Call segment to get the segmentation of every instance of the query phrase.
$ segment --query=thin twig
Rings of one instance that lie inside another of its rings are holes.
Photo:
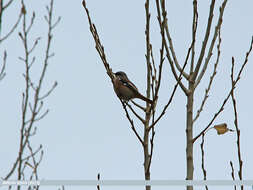
[[[151,48],[152,46],[150,42],[150,15],[151,17],[149,10],[149,0],[147,0],[145,4],[146,16],[146,26],[145,30],[146,44],[146,53],[145,58],[146,56],[147,73],[146,79],[147,84],[147,88],[146,92],[147,98],[151,99],[150,98],[150,91],[151,77],[151,73],[150,69],[152,65],[151,64]],[[146,104],[147,108],[149,105],[147,102]]]
[[[193,0],[193,13],[192,28],[192,44],[191,59],[190,73],[192,73],[194,68],[195,51],[196,33],[198,24],[198,11],[197,0]]]
[[[202,136],[202,141],[200,145],[201,149],[202,164],[201,165],[204,178],[204,180],[208,179],[206,177],[206,173],[207,173],[205,168],[204,155],[204,140],[205,136],[204,138],[205,133],[203,133]],[[208,186],[205,185],[205,189],[208,190]]]
[[[90,30],[94,39],[96,46],[95,45],[97,52],[98,52],[101,59],[103,63],[108,75],[111,79],[111,81],[114,77],[113,72],[112,74],[112,70],[106,59],[106,55],[105,54],[103,45],[101,44],[99,36],[96,29],[95,24],[92,23],[91,16],[90,18],[88,7],[87,9],[85,0],[83,0],[82,4],[86,12],[88,19],[90,27]]]
[[[132,106],[127,103],[126,104],[130,109],[135,116],[136,116],[144,125],[145,121],[132,107]]]
[[[173,44],[171,36],[168,28],[167,15],[166,9],[165,6],[165,0],[162,0],[161,6],[163,18],[164,22],[165,32],[167,38],[169,42],[169,48],[171,52],[173,60],[179,72],[182,72],[182,74],[187,80],[189,77],[189,75],[185,73],[181,67],[180,66],[177,59]]]
[[[134,101],[132,99],[131,101],[135,106],[139,108],[145,112],[146,112],[146,108],[145,108]]]
[[[28,149],[30,152],[33,164],[32,169],[33,167],[33,172],[31,176],[30,180],[32,180],[32,176],[34,175],[36,180],[38,180],[38,175],[37,168],[41,161],[43,156],[43,152],[41,149],[40,153],[41,153],[39,161],[36,161],[35,155],[30,143],[30,142],[29,140],[27,145]],[[39,146],[42,148],[42,145]]]
[[[35,17],[35,13],[34,11],[31,18],[30,25],[27,27],[26,32],[28,35],[34,23]],[[36,40],[35,41],[36,43]]]
[[[6,76],[5,69],[6,65],[7,53],[8,52],[4,51],[3,62],[3,64],[0,70],[0,81]]]
[[[160,7],[159,0],[156,0],[157,14],[159,16],[157,16],[160,28],[161,37],[163,41],[165,48],[166,52],[166,56],[170,64],[172,71],[173,74],[177,82],[178,80],[179,82],[179,84],[182,89],[186,95],[187,93],[188,95],[188,91],[181,81],[177,75],[174,65],[174,63],[170,55],[170,51],[166,40],[164,34],[162,33],[163,29],[164,31],[165,23],[167,19],[166,15],[167,15],[165,8],[165,4],[164,0],[162,2],[162,12],[163,20],[162,22]],[[187,77],[186,75],[185,77]]]
[[[34,43],[32,47],[28,52],[30,54],[31,54],[38,44],[38,43],[41,38],[39,36],[34,42]],[[29,64],[31,65],[34,63]]]
[[[22,10],[21,10],[17,20],[8,33],[6,34],[1,38],[0,39],[0,43],[1,43],[5,40],[14,32],[18,25],[21,19],[23,14]]]
[[[206,47],[209,37],[212,23],[213,15],[214,10],[215,0],[212,0],[210,5],[208,21],[205,34],[204,41],[202,42],[202,46],[199,58],[198,59],[196,66],[194,70],[192,80],[194,81],[196,78],[198,74],[205,52]]]
[[[230,161],[231,171],[232,169],[231,173],[232,179],[235,180],[234,171],[234,169],[232,161]],[[235,184],[234,189],[235,190],[237,189]]]
[[[35,156],[38,152],[42,150],[42,145],[41,145],[36,149],[38,150],[34,150],[36,151],[31,152],[31,154],[26,157],[22,158],[23,161],[29,160],[31,157]]]
[[[205,73],[211,57],[213,53],[211,52],[213,52],[213,48],[216,41],[217,37],[219,34],[223,19],[223,14],[226,6],[227,0],[223,0],[225,1],[223,2],[221,7],[220,8],[220,13],[217,25],[216,25],[213,37],[208,51],[207,57],[206,57],[204,65],[195,83],[194,88],[196,88],[200,82]],[[196,72],[197,73],[199,70],[196,71]],[[201,63],[200,64],[201,66]]]
[[[136,131],[133,120],[131,118],[127,110],[126,106],[124,102],[120,100],[122,104],[122,106],[125,111],[126,116],[129,121],[131,125],[131,128],[137,137],[139,141],[140,141],[143,146],[144,144],[144,143],[137,131]]]
[[[151,55],[152,65],[150,65],[151,74],[152,80],[152,85],[151,83],[152,88],[153,98],[154,100],[154,86],[156,87],[158,82],[157,79],[157,71],[154,58],[153,53],[153,49],[151,44]],[[154,73],[153,71],[154,69]]]
[[[162,39],[162,43],[160,51],[160,57],[159,72],[158,77],[157,84],[155,88],[154,102],[155,101],[156,101],[158,97],[158,93],[160,88],[162,73],[163,64],[165,59],[164,57],[165,41],[165,23],[161,21],[161,20],[161,16],[158,16],[158,19],[159,23],[161,22],[160,29],[160,31]],[[157,0],[158,5],[159,7],[159,1]]]
[[[3,0],[0,0],[0,36],[1,34],[2,29],[1,31],[2,28],[2,22],[3,8]]]
[[[215,61],[213,72],[210,78],[207,89],[205,91],[204,97],[203,99],[200,107],[197,111],[197,113],[193,120],[194,123],[198,118],[200,115],[200,114],[202,111],[207,99],[210,96],[208,95],[212,85],[213,80],[217,72],[217,67],[219,62],[220,54],[220,47],[221,43],[220,30],[219,31],[219,39],[217,47],[217,54],[216,63]]]
[[[242,170],[243,162],[241,156],[240,139],[240,131],[238,123],[238,114],[237,110],[236,101],[234,93],[234,87],[231,93],[231,96],[233,105],[234,115],[234,124],[236,129],[237,139],[237,153],[238,157],[239,167],[238,175],[240,180],[242,180]],[[231,84],[233,87],[235,82],[234,79],[234,58],[232,58],[232,62],[231,75]],[[243,190],[243,186],[241,186],[241,190]]]
[[[48,90],[48,92],[46,94],[39,98],[39,100],[42,100],[49,96],[57,86],[58,84],[56,81],[55,82],[51,88],[52,89]]]
[[[155,121],[150,125],[149,130],[155,126],[156,124],[162,117],[165,113],[168,107],[171,103],[173,99],[174,95],[176,91],[180,81],[181,81],[182,72],[181,72],[178,79],[177,83],[175,85],[171,95],[167,103],[164,107],[161,113]],[[188,60],[192,46],[188,49],[188,51],[184,65],[182,69],[183,72],[188,62]]]
[[[41,161],[43,156],[43,152],[40,148],[34,151],[33,150],[30,144],[30,140],[31,136],[35,135],[36,131],[36,127],[34,127],[34,123],[39,120],[45,117],[48,112],[48,110],[41,114],[39,114],[42,109],[43,103],[39,98],[46,71],[48,65],[48,61],[50,57],[50,46],[52,38],[52,26],[53,0],[51,0],[49,8],[48,17],[48,37],[46,46],[46,53],[45,57],[42,71],[39,77],[39,81],[37,87],[33,82],[30,76],[31,74],[31,67],[35,60],[34,56],[30,63],[30,58],[31,54],[36,47],[38,40],[37,38],[31,48],[28,47],[29,38],[28,34],[33,25],[35,16],[32,16],[31,21],[29,26],[25,23],[27,22],[25,5],[23,0],[22,1],[22,12],[23,16],[22,23],[22,34],[20,31],[19,35],[23,44],[25,54],[24,58],[19,58],[24,62],[25,68],[24,79],[25,77],[25,90],[22,94],[22,121],[20,130],[19,151],[17,158],[9,172],[4,179],[6,180],[16,171],[18,176],[17,179],[20,180],[25,178],[24,174],[27,164],[24,163],[31,158],[33,159],[33,163],[34,171],[30,178],[31,180],[34,175],[36,179],[38,178],[37,173],[37,168]],[[30,151],[30,156],[23,157],[24,153],[27,149]],[[35,160],[35,155],[40,151],[40,157],[38,161]],[[21,188],[18,186],[18,190]],[[36,186],[35,189],[39,189]],[[32,95],[32,99],[30,98]]]
[[[9,2],[8,2],[3,6],[3,10],[7,8],[9,7],[7,6],[10,6],[13,1],[14,0],[9,0]]]

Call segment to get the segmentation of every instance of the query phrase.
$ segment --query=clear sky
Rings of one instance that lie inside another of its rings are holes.
[[[32,139],[33,147],[43,144],[44,157],[39,169],[39,175],[41,179],[96,179],[97,172],[101,174],[102,179],[144,179],[143,168],[143,155],[142,148],[132,130],[119,101],[113,91],[111,82],[95,49],[93,39],[90,33],[86,15],[80,1],[67,1],[55,0],[54,11],[55,17],[62,16],[61,22],[54,31],[52,50],[56,56],[50,60],[43,91],[50,88],[54,81],[58,82],[57,89],[45,100],[45,105],[50,111],[46,118],[35,124],[38,128],[37,133]],[[146,70],[145,57],[145,22],[144,1],[86,0],[92,18],[95,23],[106,52],[107,58],[113,71],[124,70],[144,95]],[[253,0],[244,1],[228,1],[221,31],[222,42],[221,49],[221,57],[216,77],[207,103],[201,115],[194,128],[194,135],[198,134],[208,123],[220,106],[230,89],[231,56],[235,56],[235,68],[236,74],[244,60],[245,54],[249,47],[253,29],[252,21],[253,17]],[[21,125],[21,104],[25,81],[22,75],[25,69],[24,64],[17,58],[24,54],[21,41],[18,36],[21,26],[19,25],[18,30],[0,46],[0,56],[2,61],[3,50],[7,48],[8,54],[6,70],[7,75],[0,83],[1,96],[0,101],[1,128],[0,139],[1,149],[0,176],[4,177],[11,167],[18,155],[19,139],[19,129]],[[172,103],[165,116],[157,126],[156,131],[154,152],[151,170],[151,179],[185,179],[186,172],[185,145],[186,99],[183,93],[179,88]],[[251,147],[253,143],[252,112],[253,55],[249,57],[249,61],[236,88],[238,111],[239,126],[241,130],[241,146],[244,179],[253,179],[253,153]],[[229,133],[218,137],[213,129],[206,136],[205,152],[207,175],[207,179],[231,179],[231,170],[229,162],[233,161],[236,174],[238,169],[236,141],[236,133]],[[192,1],[180,0],[182,1],[168,1],[166,5],[168,9],[168,21],[178,60],[182,63],[187,52],[191,39]],[[31,40],[41,35],[42,39],[35,53],[37,57],[33,72],[33,76],[36,81],[44,55],[46,35],[46,23],[43,17],[46,13],[45,5],[50,1],[25,1],[29,17],[33,9],[36,13],[36,19],[31,33]],[[158,112],[162,109],[175,84],[167,60],[164,69]],[[203,39],[209,8],[209,1],[199,1],[199,22],[197,38],[197,56]],[[159,31],[154,3],[151,3],[151,42],[154,47],[155,60],[158,60],[160,43]],[[3,17],[3,35],[17,18],[20,8],[20,3],[16,0]],[[194,115],[199,107],[212,70],[216,55],[215,53],[207,72],[196,93],[195,100]],[[230,99],[224,111],[216,120],[215,124],[226,122],[229,128],[235,129],[233,123],[234,119],[232,103]],[[202,179],[200,145],[199,139],[194,146],[195,179]],[[214,21],[217,22],[217,14],[222,1],[218,0],[216,4]]]

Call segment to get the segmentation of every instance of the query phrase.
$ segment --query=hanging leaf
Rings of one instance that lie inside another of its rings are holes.
[[[212,128],[216,129],[218,135],[220,135],[224,134],[229,131],[233,132],[234,130],[227,128],[227,124],[225,123],[221,123],[223,124],[216,125]]]

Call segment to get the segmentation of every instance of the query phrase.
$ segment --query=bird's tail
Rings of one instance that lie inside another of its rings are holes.
[[[139,93],[138,92],[138,97],[137,98],[141,99],[149,103],[150,104],[154,103],[153,102],[153,101],[147,98]]]

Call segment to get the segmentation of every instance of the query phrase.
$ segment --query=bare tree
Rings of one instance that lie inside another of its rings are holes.
[[[132,130],[136,136],[141,145],[143,149],[144,159],[144,174],[146,180],[150,180],[150,170],[153,153],[155,131],[155,127],[160,120],[164,115],[167,109],[171,103],[175,93],[179,84],[190,53],[191,47],[189,49],[186,58],[185,63],[178,77],[173,90],[166,103],[161,113],[156,116],[156,109],[157,103],[161,82],[163,65],[165,58],[165,35],[166,23],[162,19],[160,15],[159,20],[161,23],[160,31],[162,35],[160,53],[160,58],[158,63],[155,62],[153,54],[152,45],[150,41],[150,12],[149,10],[150,4],[149,0],[145,1],[146,19],[146,27],[145,31],[146,39],[146,55],[145,53],[146,61],[147,74],[146,83],[147,88],[146,91],[146,95],[148,98],[152,97],[153,102],[150,106],[147,102],[145,107],[142,106],[133,101],[131,101],[135,107],[127,103],[120,100],[123,108]],[[103,45],[102,45],[95,25],[92,21],[85,1],[83,1],[83,6],[87,14],[91,32],[95,42],[95,46],[103,63],[108,75],[113,82],[114,75],[107,61]],[[143,130],[142,137],[136,129],[136,125],[129,113],[129,109],[135,117],[140,121],[143,126]],[[142,117],[136,109],[138,109],[144,112],[144,117]],[[152,188],[148,185],[146,188],[148,190]]]
[[[190,69],[188,73],[184,72],[183,77],[188,81],[188,86],[182,83],[179,84],[181,88],[185,94],[187,100],[186,117],[186,153],[187,169],[186,180],[193,180],[193,173],[194,169],[193,162],[193,142],[194,144],[193,135],[193,124],[197,119],[206,100],[203,100],[202,106],[194,119],[193,113],[194,99],[194,94],[201,80],[205,73],[211,57],[212,56],[213,48],[220,30],[222,23],[223,13],[226,6],[227,1],[225,0],[220,8],[220,14],[213,34],[211,43],[207,51],[207,54],[205,60],[204,59],[206,52],[207,44],[210,34],[211,28],[213,21],[213,15],[215,3],[215,0],[212,0],[210,5],[208,21],[204,38],[200,52],[200,54],[195,64],[195,47],[197,30],[198,22],[198,11],[197,0],[193,0],[193,12],[192,29],[191,58],[190,65]],[[162,1],[162,5],[161,8],[166,25],[166,37],[168,41],[168,45],[166,45],[167,58],[169,62],[174,75],[175,79],[178,79],[176,68],[179,72],[183,70],[178,62],[176,54],[173,45],[172,39],[169,30],[167,22],[167,14],[165,6],[165,1]],[[187,189],[192,190],[193,188],[192,186],[188,186]],[[219,53],[217,59],[217,65],[219,60]],[[204,64],[201,70],[200,69],[202,64]],[[215,72],[216,66],[214,69],[214,74]]]
[[[232,93],[233,89],[238,81],[241,73],[244,67],[247,62],[252,46],[252,41],[250,45],[250,49],[247,53],[244,63],[238,75],[231,88],[220,109],[214,116],[209,123],[206,128],[202,131],[195,137],[193,137],[193,131],[194,123],[199,117],[202,111],[208,97],[209,92],[211,88],[213,80],[216,74],[217,66],[219,62],[220,54],[220,49],[221,39],[220,32],[223,20],[223,14],[228,0],[224,0],[220,8],[219,16],[212,35],[210,34],[213,23],[213,19],[215,3],[215,0],[212,0],[210,6],[209,11],[209,15],[206,28],[204,39],[200,50],[200,54],[198,58],[196,58],[195,51],[195,46],[197,33],[198,19],[198,5],[197,0],[193,0],[193,9],[192,32],[191,55],[190,69],[188,73],[183,72],[183,76],[188,82],[188,86],[180,82],[180,86],[186,96],[187,100],[186,119],[187,117],[186,126],[186,137],[187,143],[186,148],[186,152],[187,170],[186,179],[191,180],[193,179],[193,173],[194,169],[193,162],[193,146],[195,141],[202,135],[204,140],[204,134],[210,127],[217,117],[223,110],[226,103]],[[213,73],[211,74],[209,82],[204,94],[204,98],[203,99],[200,107],[196,112],[195,116],[193,115],[194,99],[194,94],[203,77],[210,62],[213,52],[214,46],[217,40],[218,37],[217,52],[217,56],[214,65]],[[161,0],[161,8],[164,19],[166,22],[166,40],[169,42],[165,46],[167,58],[169,62],[174,76],[176,80],[178,79],[177,72],[181,72],[183,70],[178,62],[176,54],[173,46],[173,42],[170,34],[167,22],[167,14],[165,6],[165,1]],[[204,173],[204,179],[206,179],[206,172],[202,164],[202,168]],[[211,44],[207,48],[208,41],[211,37]],[[186,188],[190,190],[194,188],[189,186]],[[159,1],[157,1],[157,7],[159,7]],[[202,143],[202,149],[203,147],[204,141]],[[202,150],[202,156],[204,153]],[[161,21],[160,24],[161,27]]]
[[[43,84],[45,78],[49,63],[50,58],[54,57],[54,53],[51,52],[52,36],[53,29],[56,27],[60,20],[60,16],[54,23],[53,18],[53,7],[54,1],[52,0],[50,1],[50,5],[46,6],[47,14],[45,15],[45,19],[48,27],[47,40],[45,46],[46,47],[44,59],[39,61],[33,53],[39,43],[40,37],[36,38],[31,44],[27,41],[30,41],[30,36],[36,16],[35,12],[33,12],[31,17],[29,18],[28,14],[29,10],[27,10],[23,0],[21,2],[22,6],[20,18],[22,19],[22,30],[18,33],[20,38],[23,45],[24,52],[24,56],[20,56],[19,58],[24,64],[24,71],[23,75],[25,83],[25,88],[22,94],[22,102],[21,106],[22,112],[22,120],[20,128],[19,148],[17,157],[14,163],[4,178],[6,180],[17,175],[16,180],[39,180],[38,168],[43,158],[43,154],[42,145],[36,148],[33,147],[32,143],[32,139],[36,134],[38,128],[34,125],[48,114],[49,110],[44,108],[44,102],[46,99],[53,91],[57,85],[57,82],[54,83],[51,88],[47,90],[47,92],[42,94]],[[37,77],[39,78],[32,78],[31,75],[33,71],[33,65],[38,62],[42,62],[42,69],[41,73]],[[28,189],[39,189],[39,186],[29,186]],[[17,185],[17,189],[21,189],[21,187]],[[13,188],[10,185],[9,189]]]
[[[205,128],[194,138],[193,133],[194,123],[198,120],[205,105],[217,71],[217,66],[220,60],[221,44],[221,29],[223,21],[223,17],[227,2],[227,0],[223,0],[219,8],[218,21],[213,20],[216,0],[211,0],[204,38],[200,50],[200,54],[196,56],[196,46],[198,26],[198,0],[193,0],[192,7],[193,12],[192,25],[192,38],[186,55],[185,60],[182,64],[178,61],[168,24],[168,18],[165,0],[155,0],[157,18],[160,29],[161,39],[161,46],[159,54],[159,59],[158,63],[154,60],[153,51],[150,34],[150,1],[146,0],[145,4],[146,26],[145,30],[146,44],[146,54],[145,52],[147,73],[146,84],[146,95],[148,98],[152,97],[153,102],[152,106],[148,104],[144,107],[132,101],[134,108],[128,103],[121,102],[127,118],[130,122],[131,128],[142,146],[144,155],[144,172],[146,180],[150,180],[150,169],[152,158],[154,145],[155,127],[158,122],[164,115],[174,96],[177,87],[180,86],[185,95],[187,101],[186,110],[186,161],[187,165],[186,180],[193,180],[194,169],[193,160],[194,162],[193,151],[193,146],[195,141],[202,135],[201,151],[202,149],[202,170],[204,174],[204,179],[206,179],[206,171],[204,167],[204,136],[206,132],[210,128],[217,117],[223,110],[226,103],[231,95],[234,103],[235,114],[237,116],[233,91],[248,60],[248,57],[251,52],[252,42],[250,44],[250,48],[246,55],[245,61],[235,80],[232,77],[232,86],[218,111],[211,119]],[[156,109],[159,91],[161,83],[162,71],[166,57],[176,82],[172,94],[169,96],[168,103],[164,105],[164,108],[160,114],[156,115]],[[107,61],[104,48],[101,42],[95,25],[92,21],[86,5],[85,0],[83,0],[83,6],[87,14],[91,33],[95,42],[95,46],[104,65],[109,77],[113,80],[114,76],[112,70]],[[203,77],[206,73],[208,66],[210,67],[215,45],[217,43],[217,55],[213,65],[213,71],[210,76],[210,79],[199,108],[195,114],[193,109],[194,105],[194,96]],[[137,132],[134,121],[129,113],[129,110],[143,124],[143,137]],[[239,152],[238,152],[239,162],[240,165],[239,178],[242,179],[242,163]],[[143,117],[134,109],[139,109],[145,112]],[[235,119],[235,123],[237,134],[241,134],[237,128],[237,119]],[[239,135],[237,135],[238,141],[238,151],[240,146]],[[189,70],[185,71],[186,64],[189,64]],[[186,84],[181,80],[182,76],[187,81]],[[188,186],[186,190],[192,190],[193,186]],[[147,190],[151,188],[148,185]],[[227,127],[225,130],[229,130]]]

